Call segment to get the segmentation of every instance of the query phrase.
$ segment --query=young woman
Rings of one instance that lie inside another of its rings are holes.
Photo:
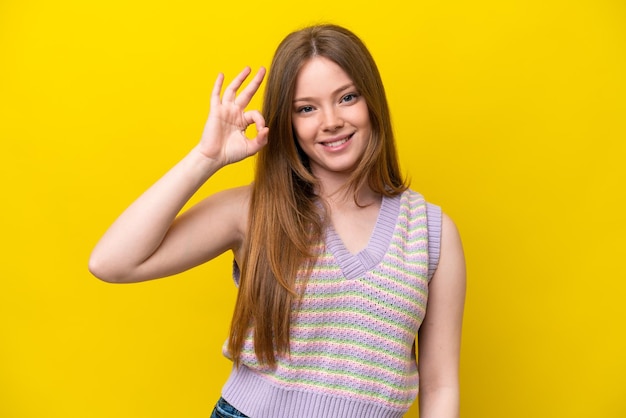
[[[464,256],[456,227],[448,217],[409,188],[400,173],[385,92],[375,62],[361,40],[351,32],[335,25],[318,25],[290,33],[279,46],[272,61],[265,91],[263,113],[245,109],[266,75],[262,67],[244,89],[239,90],[252,71],[247,67],[222,91],[224,77],[220,73],[212,91],[210,113],[201,140],[191,152],[140,197],[112,225],[94,249],[88,266],[94,275],[109,282],[137,282],[176,274],[205,262],[230,249],[235,257],[234,275],[239,289],[229,337],[223,352],[235,363],[212,417],[335,418],[402,417],[419,393],[421,418],[459,416],[459,352],[465,288]],[[251,185],[218,192],[179,215],[186,202],[219,168],[257,154],[256,178]],[[257,135],[248,139],[245,134],[248,126],[256,125]]]

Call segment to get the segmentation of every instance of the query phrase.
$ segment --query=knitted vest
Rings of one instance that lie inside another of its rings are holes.
[[[426,203],[420,194],[407,189],[402,195],[391,198],[383,198],[377,222],[367,248],[355,255],[350,253],[332,227],[327,230],[325,242],[319,244],[320,255],[306,286],[302,305],[292,313],[289,355],[278,355],[275,369],[259,364],[255,358],[252,335],[246,340],[241,357],[242,366],[233,370],[222,391],[222,396],[243,413],[253,418],[399,418],[406,412],[418,394],[418,375],[415,352],[415,337],[425,314],[429,281],[438,260],[441,213],[438,207]]]

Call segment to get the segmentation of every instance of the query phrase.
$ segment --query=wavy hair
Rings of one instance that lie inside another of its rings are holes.
[[[297,144],[292,124],[293,104],[296,78],[303,65],[313,57],[324,57],[334,62],[347,73],[366,102],[372,129],[371,138],[360,161],[348,180],[345,191],[352,191],[356,203],[356,192],[366,184],[374,191],[386,196],[398,195],[408,187],[400,172],[388,105],[382,81],[374,59],[362,41],[352,32],[340,26],[327,24],[307,27],[289,34],[279,45],[271,63],[264,95],[263,112],[269,131],[269,142],[257,155],[255,179],[251,196],[248,230],[244,246],[238,295],[231,326],[228,350],[236,366],[240,365],[240,359],[244,343],[249,333],[253,333],[255,355],[260,363],[275,367],[277,354],[289,353],[291,311],[299,301],[303,288],[317,257],[312,245],[322,240],[325,220],[324,205],[318,204],[317,181],[310,170],[308,158]],[[299,273],[306,280],[296,282]]]

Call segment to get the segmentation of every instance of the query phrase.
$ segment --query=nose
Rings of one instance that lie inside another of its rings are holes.
[[[334,131],[343,127],[344,121],[341,115],[340,110],[333,107],[328,107],[323,113],[323,117],[322,124],[323,130],[328,131]]]

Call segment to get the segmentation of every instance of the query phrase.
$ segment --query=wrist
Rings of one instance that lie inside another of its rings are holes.
[[[208,178],[224,166],[225,164],[215,159],[208,157],[198,149],[198,146],[195,146],[189,153],[185,158],[189,166],[203,174]]]
[[[185,182],[190,185],[196,190],[203,184],[216,172],[224,165],[217,161],[207,157],[198,150],[194,148],[182,159],[173,171],[178,173],[178,175],[183,177]]]

